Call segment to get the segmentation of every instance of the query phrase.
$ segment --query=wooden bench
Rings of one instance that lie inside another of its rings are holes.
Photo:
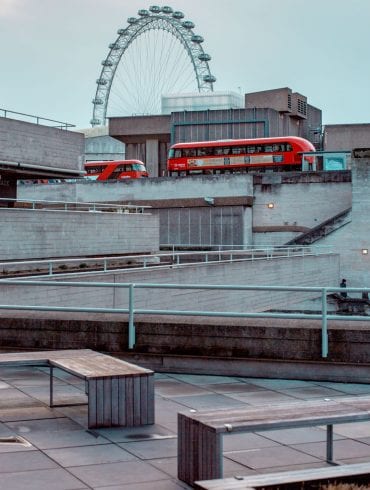
[[[88,398],[88,428],[94,428],[120,426],[127,427],[146,425],[154,423],[154,372],[110,356],[87,349],[68,350],[10,353],[0,354],[0,366],[42,366],[50,368],[50,407],[59,406],[54,404],[53,383],[53,368],[58,368],[86,381],[86,391]]]
[[[195,488],[199,490],[255,490],[269,488],[301,488],[304,483],[316,484],[314,488],[319,488],[319,485],[327,485],[331,483],[354,483],[359,485],[366,484],[368,489],[370,470],[370,463],[359,463],[339,466],[335,466],[294,471],[289,471],[266,474],[242,476],[238,476],[229,478],[195,482]]]
[[[323,425],[327,425],[326,459],[328,463],[336,464],[333,458],[333,424],[363,421],[370,420],[370,396],[362,397],[344,397],[311,401],[300,401],[275,405],[222,410],[179,412],[178,417],[178,478],[190,485],[197,481],[219,479],[223,477],[223,459],[222,438],[224,434],[243,432],[253,432]]]

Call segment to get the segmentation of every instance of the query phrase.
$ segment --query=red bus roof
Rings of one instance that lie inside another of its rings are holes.
[[[129,159],[131,160],[119,160],[99,161],[90,161],[85,163],[85,166],[92,166],[108,164],[135,164],[133,163],[145,165],[142,161],[134,159]]]
[[[296,144],[301,147],[302,145],[305,149],[309,148],[315,150],[313,144],[309,141],[303,138],[295,136],[287,136],[285,137],[268,137],[264,138],[242,139],[235,139],[221,140],[177,143],[171,146],[171,148],[189,148],[200,147],[219,146],[223,146],[228,145],[233,146],[250,144],[279,143],[285,142],[290,143]]]

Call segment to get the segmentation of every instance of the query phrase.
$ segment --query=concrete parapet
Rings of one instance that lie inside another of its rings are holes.
[[[0,223],[2,232],[0,239],[0,261],[73,257],[132,253],[155,252],[159,250],[159,226],[157,217],[150,214],[65,211],[18,209],[4,209],[0,210]]]

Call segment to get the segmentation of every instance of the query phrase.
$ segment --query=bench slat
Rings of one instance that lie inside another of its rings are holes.
[[[152,372],[149,370],[106,355],[94,355],[96,356],[78,357],[74,358],[52,359],[51,361],[55,367],[59,367],[71,373],[77,373],[87,378],[96,378],[108,376],[136,376],[145,375]]]
[[[275,428],[293,426],[297,423],[301,426],[305,425],[315,425],[344,422],[348,419],[352,421],[355,417],[359,420],[368,419],[369,415],[368,411],[370,407],[370,397],[365,397],[366,399],[361,402],[355,397],[346,397],[345,399],[331,400],[328,401],[322,400],[311,402],[305,402],[285,403],[278,405],[272,405],[267,408],[261,407],[249,407],[225,411],[226,410],[215,410],[195,413],[190,416],[195,419],[205,424],[217,432],[229,432],[231,427],[233,432],[244,431],[248,430],[253,431],[264,429],[268,430],[264,427]]]
[[[329,479],[339,479],[335,482],[340,482],[340,477],[367,475],[370,473],[370,463],[359,463],[355,464],[350,464],[339,466],[332,466],[328,467],[307,469],[294,471],[288,471],[264,474],[233,477],[222,479],[208,480],[195,482],[194,488],[201,490],[242,490],[259,488],[264,486],[307,482],[311,482]]]
[[[370,396],[358,397],[351,396],[334,399],[315,400],[311,402],[299,401],[292,403],[284,403],[266,408],[260,406],[223,410],[216,410],[201,412],[190,411],[178,413],[178,439],[179,443],[178,456],[178,478],[193,486],[195,481],[222,478],[222,435],[229,432],[260,432],[268,430],[323,425],[327,426],[327,461],[332,463],[332,425],[340,423],[364,421],[370,420]]]

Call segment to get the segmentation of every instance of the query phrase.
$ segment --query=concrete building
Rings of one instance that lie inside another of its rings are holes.
[[[201,93],[197,92],[176,94],[163,95],[161,101],[161,109],[162,114],[170,114],[173,112],[183,111],[210,110],[230,109],[243,108],[244,106],[244,97],[238,93],[228,91],[222,92],[218,91],[216,92]]]
[[[307,102],[308,98],[287,88],[273,90],[249,94],[245,94],[245,107],[235,108],[235,104],[231,100],[218,102],[230,106],[226,109],[219,109],[207,103],[207,109],[197,110],[197,105],[192,97],[187,101],[168,99],[168,110],[173,109],[170,115],[152,116],[116,117],[109,119],[109,135],[126,144],[126,158],[133,158],[141,160],[146,163],[150,176],[154,177],[166,175],[166,163],[169,146],[175,143],[186,141],[199,141],[225,139],[250,138],[289,135],[303,137],[313,142],[317,148],[321,148],[321,141],[322,123],[321,110],[314,107]],[[179,112],[181,106],[188,104],[190,110],[183,109]],[[200,98],[199,103],[205,102]]]
[[[7,117],[0,117],[0,198],[11,199],[16,199],[17,181],[21,179],[53,179],[80,177],[82,173],[84,158],[84,138],[82,134],[68,130],[69,126],[62,122],[65,126],[55,127],[44,125],[36,118],[37,124]],[[9,201],[0,201],[0,205],[10,205]]]
[[[323,135],[323,139],[325,150],[331,151],[332,150],[341,150],[350,151],[356,148],[370,148],[370,124],[336,124],[334,125],[325,125]]]
[[[125,146],[124,144],[109,136],[107,126],[96,126],[96,127],[84,129],[80,129],[79,132],[82,132],[85,136],[85,160],[90,161],[121,160],[125,159]]]

